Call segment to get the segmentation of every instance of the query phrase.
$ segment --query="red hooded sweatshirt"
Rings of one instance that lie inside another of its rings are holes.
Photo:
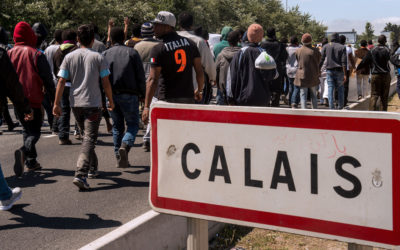
[[[8,54],[15,69],[19,77],[19,80],[23,87],[24,94],[29,101],[32,108],[40,108],[43,100],[43,81],[38,73],[37,58],[42,53],[35,48],[37,38],[29,24],[25,22],[19,22],[14,29],[14,40],[15,44],[14,48],[8,51]]]

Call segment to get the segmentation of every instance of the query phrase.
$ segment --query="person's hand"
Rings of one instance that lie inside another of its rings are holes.
[[[347,80],[347,76],[345,75],[344,74],[344,78],[343,82],[346,82]]]
[[[203,92],[198,90],[197,88],[194,92],[194,98],[196,101],[200,101],[202,100]]]
[[[109,101],[108,100],[107,109],[109,111],[113,111],[115,107],[114,103]]]
[[[24,115],[24,119],[25,121],[29,121],[33,120],[33,110],[31,113],[27,114]]]
[[[53,115],[57,117],[60,117],[61,115],[61,107],[58,105],[54,105],[53,110]]]
[[[210,83],[212,87],[216,86],[216,81],[210,80]]]
[[[115,26],[114,25],[114,19],[111,18],[108,22],[108,26],[111,27]]]
[[[126,17],[124,19],[124,25],[127,26],[129,25],[129,19],[130,18]]]
[[[142,120],[144,124],[148,124],[149,118],[149,108],[144,108],[144,110],[142,112]]]

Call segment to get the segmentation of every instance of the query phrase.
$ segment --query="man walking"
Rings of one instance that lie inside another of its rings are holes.
[[[294,85],[294,82],[298,66],[298,63],[295,52],[300,48],[299,44],[298,39],[296,36],[292,36],[290,40],[290,44],[287,48],[288,56],[286,67],[287,74],[288,78],[289,92],[289,103],[292,108],[297,108],[299,103],[299,94],[300,90],[299,87]]]
[[[82,144],[82,148],[77,161],[77,168],[73,182],[81,190],[89,189],[89,185],[85,177],[97,177],[98,162],[95,150],[95,144],[97,140],[100,121],[101,119],[101,110],[102,104],[100,87],[97,80],[101,77],[104,90],[109,102],[109,110],[111,111],[114,107],[110,83],[108,77],[110,73],[106,60],[102,55],[90,49],[94,42],[94,30],[88,25],[83,25],[78,28],[78,41],[81,45],[81,48],[74,51],[65,56],[60,68],[58,75],[59,78],[53,112],[56,116],[60,116],[61,112],[60,102],[64,89],[65,84],[67,80],[71,80],[70,98],[72,109],[80,130],[84,132],[84,138]]]
[[[340,39],[340,43],[346,47],[347,67],[346,66],[345,80],[343,84],[344,86],[344,106],[346,106],[348,102],[349,85],[351,73],[355,67],[354,59],[353,55],[353,51],[351,45],[346,45],[346,40],[347,40],[346,36],[342,35],[341,35],[339,39]]]
[[[110,66],[110,79],[115,106],[114,110],[110,112],[113,123],[113,132],[114,150],[116,157],[118,167],[125,168],[129,166],[128,155],[130,148],[134,146],[135,139],[139,128],[139,97],[145,96],[145,75],[141,59],[138,53],[133,49],[124,45],[124,29],[117,27],[113,27],[110,32],[111,42],[112,47],[103,53]],[[124,123],[127,125],[126,131]]]
[[[70,91],[71,83],[69,80],[65,85],[61,101],[61,115],[59,118],[58,126],[59,134],[58,132],[59,141],[59,145],[71,145],[73,142],[69,139],[70,127],[70,115],[71,111],[70,100]],[[62,32],[62,44],[56,52],[53,59],[54,73],[57,76],[59,71],[62,63],[66,55],[75,50],[78,49],[77,42],[77,35],[75,31],[70,29],[68,29]]]
[[[362,99],[362,98],[368,94],[368,89],[367,87],[369,83],[368,83],[370,72],[369,66],[367,65],[363,67],[356,71],[357,90],[358,96],[358,100]],[[356,62],[356,66],[358,66],[363,59],[368,53],[367,42],[366,40],[361,40],[360,45],[361,47],[355,51]]]
[[[359,70],[366,66],[370,66],[372,76],[371,81],[371,97],[370,101],[369,110],[374,111],[378,110],[377,103],[379,97],[381,101],[381,110],[387,111],[390,86],[391,79],[389,62],[390,58],[390,51],[386,44],[386,36],[382,35],[378,39],[378,45],[371,50],[367,54],[358,66],[356,70]]]
[[[204,82],[204,86],[203,97],[202,103],[208,104],[211,99],[212,91],[211,85],[212,86],[215,84],[216,78],[216,67],[212,53],[206,42],[202,37],[196,36],[193,30],[193,26],[194,20],[192,15],[186,12],[184,12],[179,15],[179,24],[182,30],[178,32],[178,35],[188,38],[193,41],[196,45],[199,51],[201,60],[201,64],[204,70],[206,82]],[[198,83],[194,77],[195,88]]]
[[[302,40],[303,46],[295,52],[298,63],[298,68],[295,79],[294,84],[300,87],[300,92],[301,106],[302,110],[307,108],[307,95],[309,91],[311,95],[312,108],[317,110],[318,106],[317,93],[317,88],[319,84],[319,75],[320,77],[319,63],[321,59],[321,55],[318,49],[312,47],[312,39],[311,34],[307,33],[302,36]]]
[[[329,109],[335,109],[334,102],[334,93],[336,88],[338,92],[338,110],[343,109],[344,105],[344,88],[343,84],[346,79],[347,63],[347,57],[346,50],[345,46],[339,43],[339,34],[337,33],[332,34],[331,42],[323,47],[322,51],[322,55],[320,63],[320,70],[327,57],[326,65],[328,88],[328,93]]]
[[[231,80],[227,85],[227,94],[229,97],[229,102],[241,106],[261,106],[265,107],[269,106],[271,94],[270,93],[270,83],[276,73],[275,69],[273,70],[263,70],[255,68],[255,62],[263,50],[259,46],[264,34],[262,26],[258,24],[251,24],[247,31],[248,42],[244,48],[238,53],[233,58],[230,65],[230,72]]]
[[[240,40],[240,33],[237,31],[233,31],[228,34],[227,40],[230,46],[222,49],[218,56],[216,60],[217,70],[217,84],[220,95],[217,95],[217,104],[222,105],[227,105],[228,103],[226,88],[226,84],[231,61],[237,52],[242,48],[237,45]]]
[[[215,45],[213,49],[214,57],[217,58],[218,56],[222,51],[225,47],[229,47],[230,45],[228,41],[228,37],[229,33],[233,31],[233,29],[229,26],[224,26],[221,32],[221,41]],[[237,46],[238,44],[234,45]]]
[[[15,69],[19,77],[19,81],[22,85],[24,94],[29,101],[29,103],[33,110],[33,120],[26,121],[21,119],[23,130],[23,147],[15,152],[15,164],[14,169],[18,169],[15,174],[18,176],[22,175],[24,162],[28,171],[34,171],[42,168],[36,159],[37,157],[36,144],[41,136],[42,116],[41,108],[44,96],[43,93],[43,87],[50,98],[54,99],[54,84],[51,72],[50,67],[44,54],[43,54],[35,48],[37,38],[29,24],[25,22],[19,22],[14,29],[14,39],[15,47],[7,52]]]
[[[0,70],[0,96],[2,99],[8,97],[12,101],[17,112],[20,118],[24,117],[24,121],[28,121],[33,119],[33,114],[31,109],[27,101],[24,96],[22,87],[18,80],[18,77],[8,56],[6,50],[0,47],[0,68],[3,70]],[[0,164],[0,210],[2,211],[11,209],[14,203],[21,198],[22,194],[21,188],[17,187],[11,190],[8,185],[5,179]],[[23,168],[21,169],[13,169],[17,173],[22,172]],[[2,103],[0,101],[0,111],[2,107]]]
[[[153,22],[155,35],[163,42],[154,47],[151,52],[151,60],[152,64],[149,77],[146,84],[146,96],[144,109],[142,115],[142,119],[144,123],[148,123],[150,104],[158,85],[158,99],[173,103],[185,103],[192,104],[202,99],[202,94],[204,79],[204,74],[199,51],[196,45],[189,39],[181,36],[177,34],[174,28],[176,24],[176,18],[172,13],[165,11],[160,11]],[[193,73],[192,68],[194,68],[198,85],[194,90],[193,81]]]
[[[141,28],[141,35],[143,40],[135,45],[135,49],[138,53],[142,61],[145,73],[146,81],[149,78],[151,66],[150,58],[151,51],[156,45],[161,42],[155,39],[154,38],[154,25],[151,23],[144,23]],[[143,148],[146,152],[150,151],[150,145],[151,125],[152,124],[148,123],[145,134],[143,137]],[[153,97],[150,106],[157,101],[157,97]]]
[[[288,59],[288,54],[284,45],[277,40],[276,36],[276,32],[275,28],[268,28],[267,31],[267,40],[261,44],[261,48],[263,49],[270,55],[274,58],[277,66],[277,70],[279,74],[278,78],[273,80],[270,87],[271,93],[271,107],[280,107],[280,99],[283,92],[284,83],[284,79],[287,57]]]

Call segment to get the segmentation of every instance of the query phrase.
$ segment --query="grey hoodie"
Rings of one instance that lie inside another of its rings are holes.
[[[217,81],[217,85],[220,90],[225,94],[226,92],[226,80],[229,67],[232,60],[234,56],[241,48],[239,47],[225,47],[219,54],[216,60]]]
[[[331,42],[323,47],[322,52],[321,51],[322,57],[320,63],[320,69],[325,62],[325,58],[327,58],[327,64],[326,66],[327,70],[336,69],[344,67],[347,67],[347,60],[346,47],[343,45],[337,42]]]

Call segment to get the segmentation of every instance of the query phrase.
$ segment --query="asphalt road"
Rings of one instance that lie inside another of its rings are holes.
[[[100,129],[101,133],[96,149],[99,160],[99,170],[101,175],[96,179],[88,179],[91,189],[87,192],[79,192],[77,187],[72,184],[77,158],[80,148],[80,142],[72,138],[74,145],[68,146],[58,146],[58,137],[49,136],[49,128],[44,126],[42,136],[37,145],[38,155],[38,161],[43,165],[43,170],[30,174],[25,173],[22,178],[15,178],[13,171],[13,151],[22,145],[21,127],[17,128],[15,132],[5,132],[0,137],[0,163],[9,186],[13,187],[20,186],[23,191],[22,199],[9,211],[0,212],[0,249],[76,249],[85,245],[149,210],[148,198],[149,180],[149,153],[145,153],[141,147],[143,131],[141,131],[136,141],[138,147],[134,148],[129,155],[131,167],[124,169],[115,168],[116,162],[114,158],[112,138],[110,134],[105,133],[106,129],[103,123]],[[6,130],[4,124],[1,129]]]
[[[124,169],[117,169],[113,151],[112,135],[106,133],[104,121],[100,128],[100,134],[96,150],[99,160],[99,168],[101,176],[96,179],[88,179],[92,190],[88,192],[80,192],[72,183],[77,158],[80,148],[80,142],[71,137],[75,145],[67,146],[58,146],[58,138],[50,135],[49,127],[43,127],[43,134],[37,146],[39,156],[38,161],[43,165],[43,170],[33,174],[24,174],[22,178],[15,178],[13,171],[13,151],[22,145],[21,127],[17,128],[15,132],[5,132],[0,137],[0,162],[8,183],[12,187],[20,186],[23,191],[22,199],[9,211],[0,213],[0,250],[13,249],[76,249],[85,245],[109,232],[149,210],[148,195],[150,166],[149,153],[144,152],[141,146],[144,131],[140,131],[136,141],[136,147],[130,152],[129,156],[131,167]],[[356,79],[352,78],[350,83],[349,100],[350,104],[357,101]],[[4,124],[0,129],[5,130]]]

